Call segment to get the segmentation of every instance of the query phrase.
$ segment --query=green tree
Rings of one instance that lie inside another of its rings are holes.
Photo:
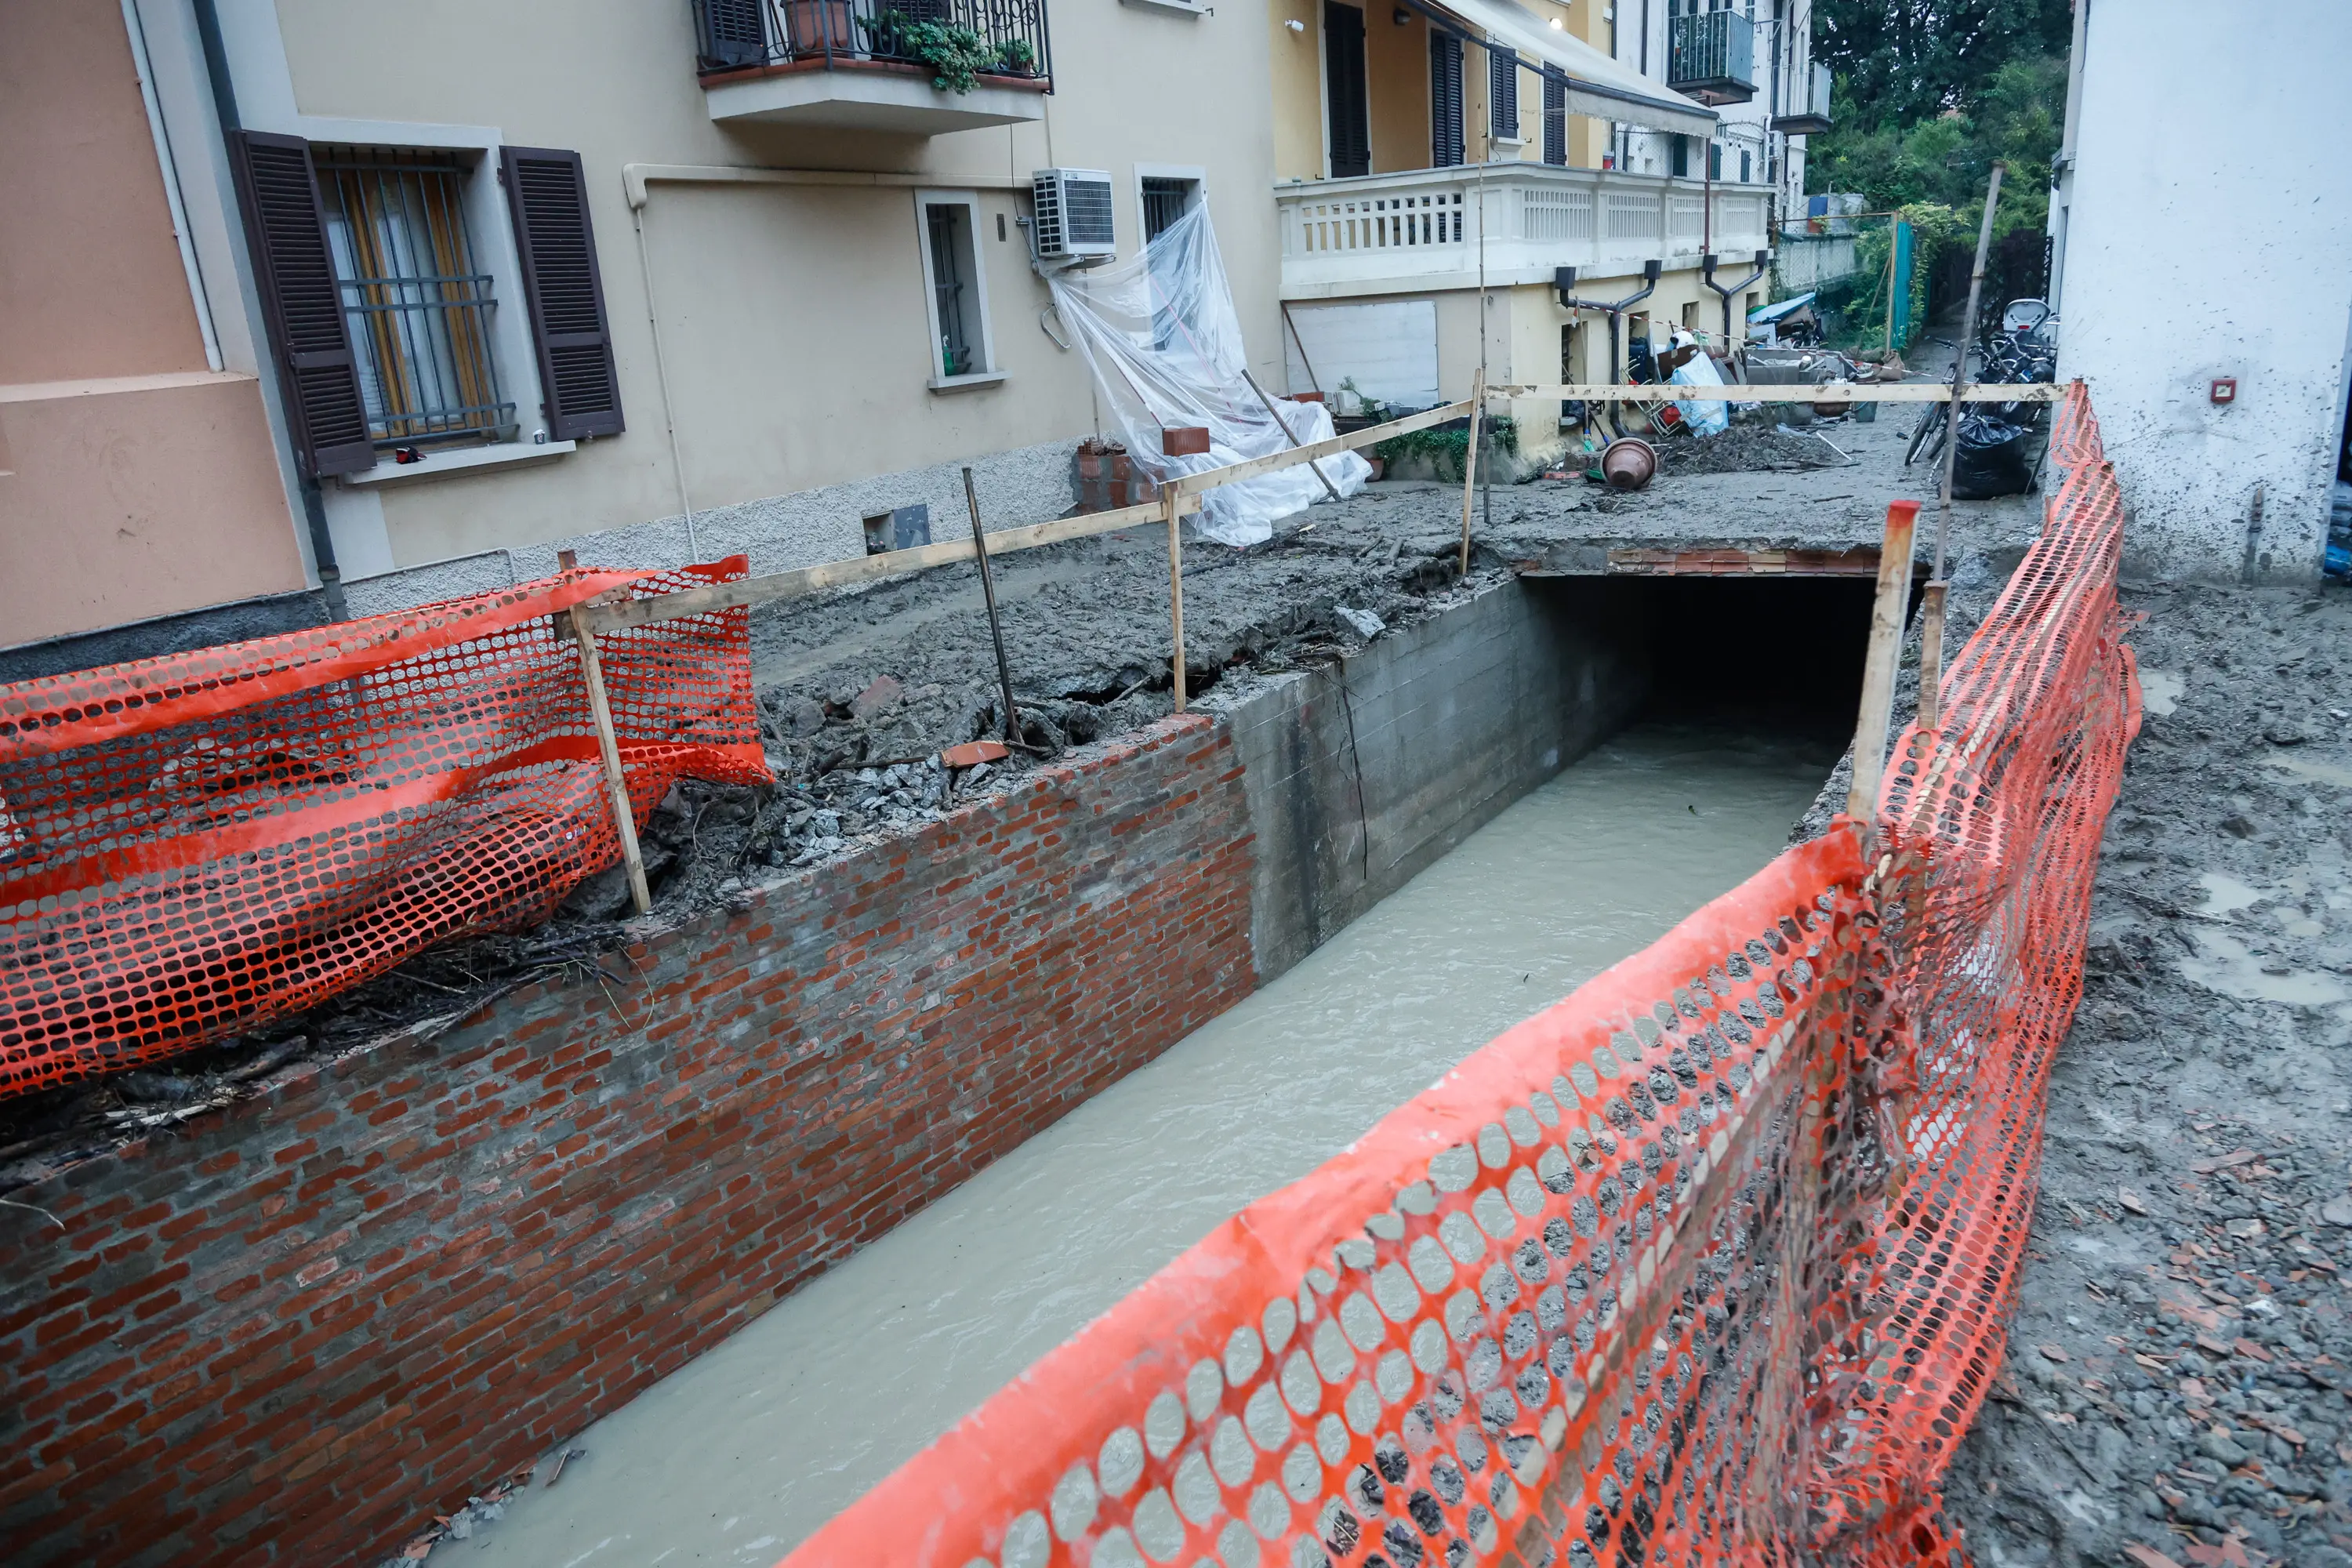
[[[1950,110],[1971,111],[2011,60],[2029,56],[2064,56],[2071,38],[2070,0],[1817,0],[1813,8],[1814,58],[1831,67],[1861,118],[1840,121],[1837,134],[1916,125]]]

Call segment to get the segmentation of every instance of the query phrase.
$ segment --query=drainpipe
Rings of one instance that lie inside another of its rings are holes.
[[[1623,311],[1651,296],[1662,271],[1662,261],[1654,259],[1643,263],[1644,285],[1638,291],[1612,303],[1581,300],[1573,297],[1577,268],[1571,266],[1555,268],[1555,285],[1562,308],[1570,310],[1587,310],[1606,313],[1610,325],[1609,384],[1622,384],[1621,320]]]
[[[343,621],[348,616],[342,584],[318,479],[308,469],[303,453],[296,452],[294,467],[321,598],[330,621]],[[214,0],[192,0],[192,6],[217,121],[224,135],[240,128],[238,110]],[[281,356],[272,353],[263,356],[271,363],[271,374],[278,381],[281,402],[292,403],[291,390],[283,384]]]
[[[1715,275],[1718,262],[1718,257],[1711,252],[1703,257],[1703,276],[1705,284],[1722,298],[1725,342],[1727,349],[1732,345],[1733,297],[1764,276],[1769,267],[1770,253],[1768,249],[1759,249],[1753,256],[1754,270],[1738,283],[1727,286],[1717,282]]]

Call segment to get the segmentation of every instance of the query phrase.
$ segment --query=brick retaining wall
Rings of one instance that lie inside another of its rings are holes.
[[[373,1562],[430,1511],[546,1452],[1249,993],[1251,838],[1239,765],[1223,729],[1199,716],[1168,721],[853,859],[800,873],[757,894],[748,912],[707,916],[606,961],[607,976],[522,988],[430,1042],[404,1037],[332,1063],[292,1068],[266,1095],[23,1191],[0,1211],[0,1559],[13,1565]]]

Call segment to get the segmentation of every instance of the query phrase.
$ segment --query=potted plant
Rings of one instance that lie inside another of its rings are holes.
[[[1036,74],[1036,56],[1034,48],[1026,39],[1016,37],[1006,41],[999,47],[996,74],[1021,77],[1031,77]]]

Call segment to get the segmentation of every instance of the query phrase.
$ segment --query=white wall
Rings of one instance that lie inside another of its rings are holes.
[[[2352,108],[2340,79],[2352,56],[2352,7],[2338,0],[2274,0],[2215,6],[2208,0],[2077,0],[2091,6],[2080,73],[2079,134],[2066,233],[2060,374],[2086,379],[2129,510],[2126,548],[2135,569],[2176,576],[2235,578],[2244,559],[2250,501],[2258,484],[2265,491],[2260,572],[2288,581],[2316,576],[2345,401],[2347,325],[2352,309]],[[2236,377],[2236,403],[2224,408],[2208,401],[2213,378]]]

